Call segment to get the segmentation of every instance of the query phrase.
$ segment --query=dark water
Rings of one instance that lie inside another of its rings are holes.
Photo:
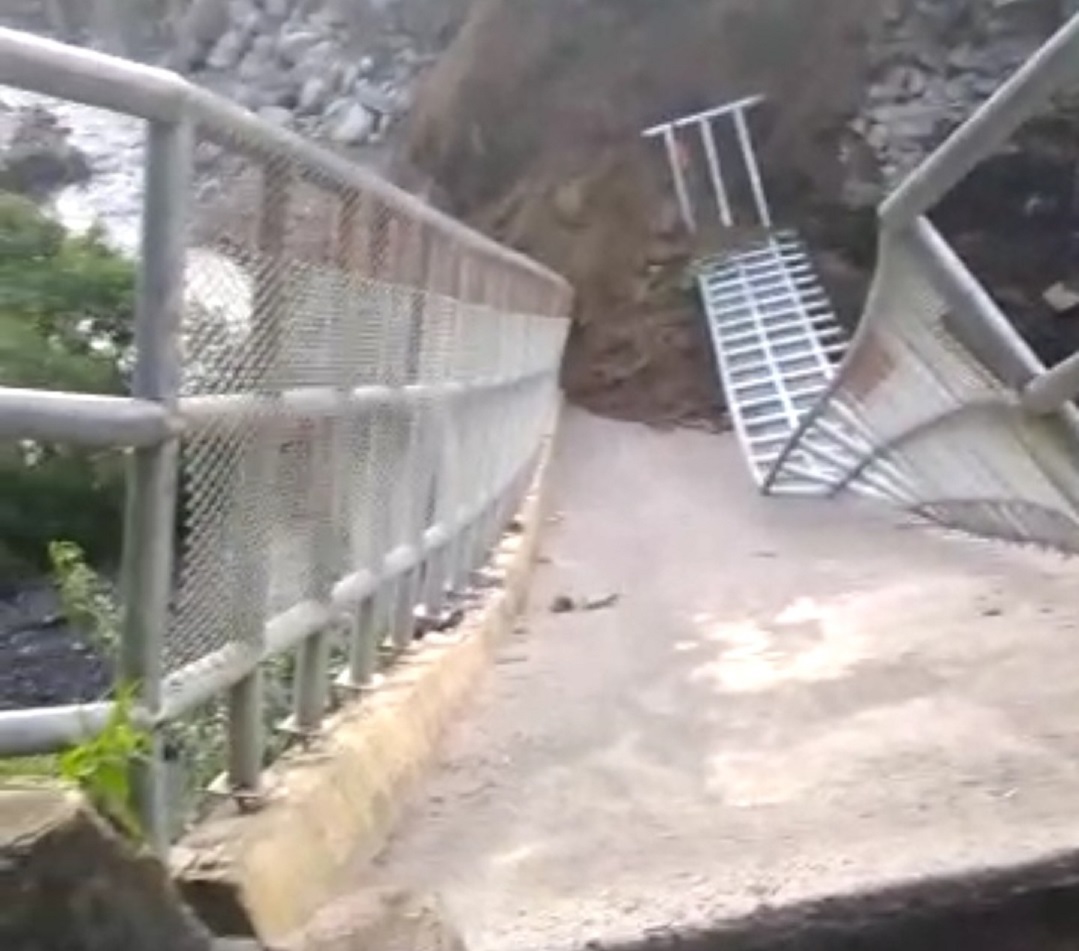
[[[109,666],[86,640],[69,626],[61,615],[57,598],[47,582],[18,587],[9,585],[0,602],[0,710],[4,710],[92,701],[101,698],[109,688],[111,677]]]

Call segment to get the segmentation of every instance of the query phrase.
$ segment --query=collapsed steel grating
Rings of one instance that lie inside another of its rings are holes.
[[[698,264],[698,282],[720,375],[726,390],[734,427],[756,481],[762,487],[803,417],[826,392],[849,342],[819,281],[802,242],[794,232],[778,232],[761,243],[746,250],[706,259]],[[845,441],[861,442],[854,431],[829,439],[827,448],[799,444],[798,459],[791,459],[774,487],[778,491],[820,493],[822,485],[828,484],[856,449],[842,445]]]

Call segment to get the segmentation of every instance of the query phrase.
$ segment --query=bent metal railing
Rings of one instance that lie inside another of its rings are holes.
[[[415,607],[433,610],[480,565],[522,496],[558,403],[557,378],[572,292],[559,276],[459,224],[362,169],[171,74],[11,31],[0,29],[0,83],[137,117],[147,124],[144,199],[131,396],[116,398],[0,388],[0,438],[130,450],[122,581],[124,615],[119,677],[138,685],[138,715],[159,737],[139,782],[141,814],[155,843],[163,846],[168,828],[160,727],[221,694],[228,695],[228,789],[239,794],[256,792],[264,760],[262,662],[296,648],[291,729],[305,735],[318,728],[327,704],[329,632],[346,626],[348,658],[341,684],[355,690],[371,681],[379,650],[411,642]],[[111,706],[103,703],[0,713],[0,756],[54,751],[102,729]],[[226,182],[213,206],[199,206],[195,168],[209,160]]]
[[[1079,414],[1070,400],[1079,392],[1079,353],[1047,370],[926,216],[935,204],[1079,74],[1079,16],[1064,27],[885,201],[881,208],[878,266],[863,320],[828,390],[804,416],[765,478],[764,492],[782,493],[785,485],[813,478],[823,493],[836,494],[848,490],[883,496],[936,522],[985,535],[1079,552]]]

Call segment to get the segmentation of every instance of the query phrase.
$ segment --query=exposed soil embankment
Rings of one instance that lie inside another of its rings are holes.
[[[602,413],[657,422],[717,419],[722,409],[708,347],[683,270],[689,254],[671,199],[661,148],[639,136],[647,125],[728,99],[763,92],[769,101],[753,118],[777,207],[795,215],[804,195],[837,195],[843,180],[835,144],[848,115],[856,107],[867,42],[879,19],[874,5],[852,0],[779,0],[476,0],[468,23],[421,90],[411,128],[408,159],[435,184],[453,211],[566,273],[578,290],[577,320],[564,373],[570,398]]]
[[[578,290],[576,320],[564,373],[570,398],[603,414],[655,422],[716,420],[723,402],[685,266],[693,252],[680,228],[660,144],[641,140],[640,131],[653,123],[749,94],[763,93],[768,100],[751,115],[773,209],[780,221],[798,226],[808,240],[841,317],[851,325],[860,315],[876,257],[876,203],[1036,51],[1065,15],[1054,0],[991,3],[984,0],[577,0],[475,0],[467,24],[421,90],[408,135],[408,160],[451,210],[567,274]],[[1079,294],[1068,287],[1078,230],[1075,123],[1067,118],[1036,123],[953,194],[934,217],[1044,359],[1058,359],[1079,344]]]

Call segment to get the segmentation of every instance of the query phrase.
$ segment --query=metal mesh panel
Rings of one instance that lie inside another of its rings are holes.
[[[430,529],[461,530],[518,481],[549,423],[566,324],[549,318],[569,303],[564,292],[530,271],[456,241],[453,234],[416,218],[412,205],[362,193],[346,183],[313,178],[299,162],[260,151],[218,128],[200,128],[198,153],[212,156],[222,181],[195,219],[189,238],[187,295],[183,333],[182,555],[164,661],[175,685],[206,665],[232,664],[238,645],[260,650],[267,621],[308,600],[336,606],[336,585],[363,572],[377,578],[396,550],[418,552],[418,567],[395,584],[397,607],[410,610],[421,591],[418,582]]]
[[[838,375],[837,384],[778,471],[775,489],[804,472],[808,458],[828,463],[823,482],[833,491],[849,489],[899,502],[940,523],[987,535],[1039,543],[1079,551],[1079,529],[1073,501],[1079,499],[1079,477],[1069,456],[1072,444],[1058,419],[1042,419],[1020,412],[1013,388],[994,375],[948,331],[948,305],[926,273],[907,235],[885,234],[878,269],[861,330]]]

